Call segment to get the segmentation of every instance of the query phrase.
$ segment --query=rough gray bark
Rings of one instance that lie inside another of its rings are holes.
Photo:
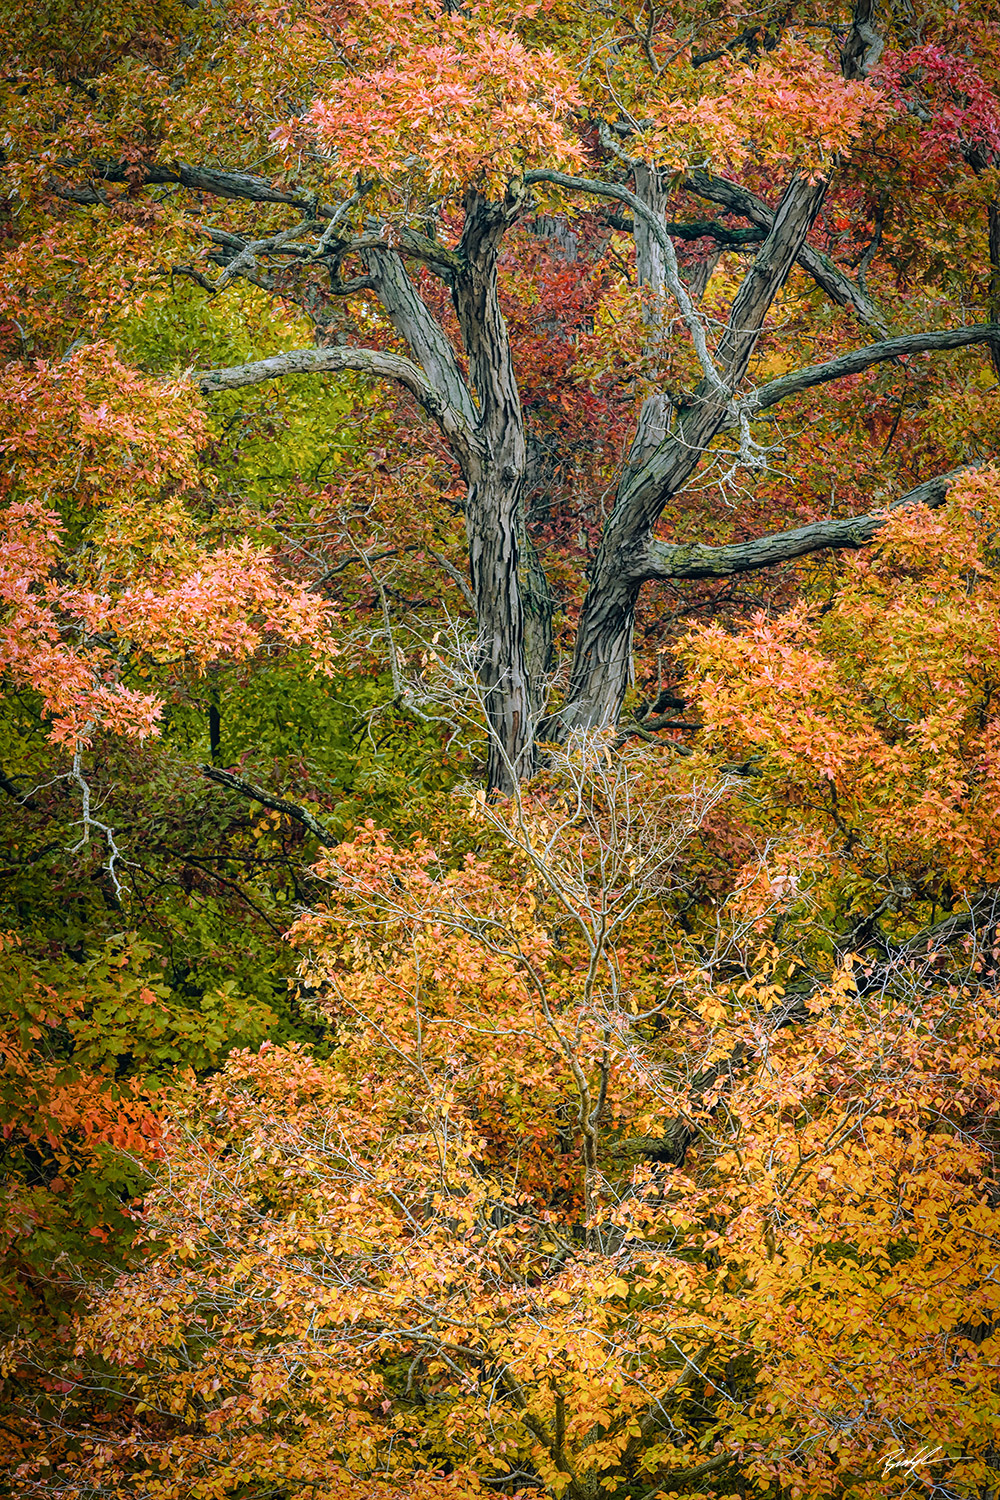
[[[292,351],[242,365],[196,373],[193,377],[205,394],[258,384],[296,374],[353,371],[394,381],[408,390],[441,430],[467,477],[478,472],[481,460],[475,433],[470,427],[463,412],[454,408],[439,393],[416,364],[404,357],[387,352],[361,348],[339,346]]]
[[[884,511],[844,519],[819,522],[744,542],[722,546],[674,545],[652,538],[632,559],[633,576],[636,582],[656,580],[720,578],[771,567],[823,550],[855,549],[871,542],[885,523],[889,512],[904,506],[919,504],[935,509],[944,503],[950,483],[970,466],[965,466],[924,482],[890,503]]]
[[[874,24],[877,8],[875,0],[856,0],[853,11],[852,24],[846,40],[841,50],[841,72],[846,79],[857,80],[866,78],[876,65],[884,48],[883,40],[876,30]]]
[[[417,292],[398,253],[380,247],[361,250],[361,258],[382,304],[394,327],[406,343],[433,391],[446,397],[448,404],[461,414],[470,429],[474,429],[478,421],[475,403],[461,371],[452,343]]]
[[[345,346],[295,351],[230,369],[205,372],[196,377],[206,393],[300,373],[351,370],[393,380],[407,389],[439,428],[458,461],[467,484],[465,510],[471,589],[476,611],[478,668],[490,733],[487,774],[490,787],[505,793],[534,769],[534,727],[538,696],[533,697],[525,646],[524,571],[522,566],[523,500],[527,460],[525,429],[509,341],[498,298],[497,258],[503,235],[523,206],[516,193],[499,205],[469,194],[463,238],[457,253],[441,248],[439,259],[446,261],[471,376],[466,382],[449,338],[414,287],[401,254],[375,235],[353,246],[363,258],[369,283],[413,357]],[[537,672],[546,669],[551,648],[551,600],[536,558],[530,597],[529,649]],[[420,258],[430,262],[437,250],[421,245]]]
[[[876,364],[899,359],[915,353],[948,351],[990,342],[994,335],[996,324],[978,324],[952,329],[928,331],[884,340],[847,353],[832,360],[791,372],[757,389],[747,404],[752,414],[768,409],[788,397],[815,386],[862,372]]]
[[[462,267],[453,284],[453,294],[479,412],[477,434],[484,458],[480,472],[469,484],[465,510],[472,591],[476,600],[478,669],[489,728],[488,787],[505,793],[535,769],[533,701],[525,653],[525,624],[521,585],[520,541],[523,523],[523,495],[527,464],[527,443],[512,353],[498,295],[497,258],[504,233],[520,211],[523,203],[515,189],[502,204],[490,203],[473,191],[467,195],[465,224],[460,247]]]
[[[548,680],[553,664],[554,650],[554,634],[553,623],[556,605],[555,598],[537,551],[526,528],[524,510],[522,506],[522,526],[519,542],[519,587],[523,610],[524,654],[534,724],[538,724],[545,709]]]
[[[796,179],[789,186],[766,238],[737,295],[715,359],[727,387],[721,391],[703,379],[670,435],[637,465],[626,464],[617,495],[592,572],[580,619],[567,700],[559,716],[561,733],[615,723],[629,682],[633,624],[641,581],[634,562],[648,542],[666,502],[683,486],[702,460],[705,449],[725,421],[730,403],[727,397],[743,377],[771,301],[785,279],[824,199],[825,184]]]
[[[199,767],[201,774],[252,801],[256,801],[298,821],[315,837],[325,843],[331,842],[331,833],[309,810],[287,800],[276,796],[243,778],[208,764]]]
[[[655,358],[667,339],[670,319],[667,315],[668,284],[661,235],[653,230],[657,221],[665,229],[665,210],[670,193],[659,174],[643,163],[634,168],[636,197],[647,207],[648,215],[636,214],[633,229],[636,251],[636,269],[639,285],[654,293],[654,299],[644,307],[644,319],[649,332],[645,350],[647,357]],[[641,465],[666,440],[673,412],[673,404],[667,391],[654,391],[643,401],[628,459],[629,466]]]
[[[226,270],[235,275],[257,255],[330,259],[332,290],[342,296],[360,287],[377,297],[410,356],[344,346],[300,350],[195,377],[206,394],[302,373],[355,371],[404,386],[441,431],[465,477],[470,583],[477,621],[480,683],[490,731],[488,785],[505,793],[535,766],[535,740],[551,655],[553,598],[525,525],[524,504],[529,477],[528,447],[513,358],[498,298],[497,261],[504,234],[530,203],[531,182],[554,183],[573,193],[616,199],[632,213],[640,279],[677,303],[705,375],[695,390],[677,402],[657,391],[644,404],[590,579],[581,615],[566,704],[541,730],[543,738],[615,723],[630,677],[634,612],[641,587],[648,579],[721,577],[768,567],[821,549],[864,546],[885,522],[884,512],[820,523],[730,546],[675,546],[654,536],[664,506],[690,479],[717,433],[736,428],[748,444],[750,419],[798,392],[907,355],[981,344],[1000,347],[1000,324],[889,338],[780,378],[745,396],[738,395],[769,307],[795,261],[806,266],[832,297],[881,329],[885,326],[864,290],[807,247],[806,237],[824,198],[825,185],[794,178],[775,211],[738,186],[704,173],[689,173],[684,186],[746,217],[764,233],[714,353],[707,346],[707,328],[680,279],[665,214],[666,196],[656,174],[632,162],[635,192],[615,182],[537,170],[514,182],[502,203],[468,194],[462,237],[453,249],[407,227],[388,244],[379,225],[369,222],[364,233],[338,237],[344,208],[302,203],[252,176],[192,168],[150,169],[148,181],[176,182],[202,192],[306,208],[313,217],[265,242],[225,237]],[[449,286],[459,321],[462,349],[457,349],[409,275],[408,259],[426,266]],[[898,502],[942,503],[952,474],[920,484]],[[365,274],[343,284],[339,264],[347,254],[360,256]],[[991,251],[1000,265],[1000,217],[990,220]],[[650,341],[662,336],[663,320],[655,308],[649,314]]]
[[[830,259],[807,244],[802,244],[796,257],[799,263],[827,295],[838,305],[850,308],[862,323],[870,325],[885,334],[888,328],[884,315],[863,288],[836,267]],[[686,190],[700,197],[716,203],[745,218],[758,227],[770,231],[775,214],[764,202],[749,190],[728,180],[698,169],[686,174],[683,184]]]

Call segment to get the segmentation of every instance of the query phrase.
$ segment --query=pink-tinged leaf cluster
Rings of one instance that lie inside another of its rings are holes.
[[[885,54],[875,79],[888,93],[905,107],[912,109],[921,126],[920,137],[922,146],[939,154],[952,152],[956,146],[978,147],[990,153],[1000,153],[1000,98],[975,63],[938,45],[928,44]]]
[[[0,445],[0,493],[8,502],[0,514],[0,665],[14,683],[39,694],[57,743],[87,739],[98,729],[142,739],[155,732],[162,704],[141,682],[156,666],[200,672],[212,661],[247,659],[270,641],[305,647],[324,662],[335,652],[326,605],[303,586],[283,581],[266,551],[246,543],[209,547],[181,495],[199,477],[198,450],[206,434],[196,395],[188,385],[154,381],[122,365],[107,346],[90,346],[55,364],[9,365],[0,378],[0,409],[8,418]],[[69,507],[85,521],[83,542],[70,550],[61,510]]]
[[[65,497],[78,505],[103,506],[116,497],[173,485],[192,484],[199,475],[197,455],[208,434],[198,397],[186,382],[153,379],[122,363],[111,344],[94,341],[58,360],[8,363],[0,373],[0,497],[23,495],[45,496],[52,504]]]
[[[735,168],[752,161],[786,169],[790,167],[818,176],[827,175],[839,154],[849,152],[858,137],[883,125],[893,109],[889,100],[865,82],[845,80],[816,49],[792,37],[754,63],[734,68],[723,61],[716,67],[717,92],[707,92],[701,79],[693,103],[664,93],[645,110],[655,123],[644,135],[646,154],[652,159],[682,167],[693,161]]]
[[[6,250],[0,259],[0,328],[11,355],[21,355],[26,347],[42,353],[77,343],[82,330],[112,327],[140,311],[151,287],[162,277],[164,245],[138,224],[121,219],[108,211],[101,224],[101,255],[93,255],[92,224],[83,218],[58,223]],[[159,218],[143,205],[132,205],[133,212]],[[166,239],[170,232],[160,223],[160,232]]]
[[[567,123],[581,101],[571,71],[551,50],[529,50],[514,34],[435,7],[416,7],[386,0],[359,9],[346,40],[352,72],[313,106],[303,122],[345,178],[357,173],[368,179],[402,179],[423,191],[440,196],[472,185],[488,192],[502,191],[511,175],[542,163],[573,170],[582,160],[581,148],[568,132]],[[275,132],[277,142],[290,148],[297,136],[293,126]],[[391,46],[391,37],[403,25],[407,34],[405,49]]]

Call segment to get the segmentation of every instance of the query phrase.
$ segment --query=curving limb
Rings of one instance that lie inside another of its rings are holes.
[[[636,581],[721,578],[777,565],[820,551],[854,549],[869,543],[886,522],[890,512],[904,506],[921,504],[934,509],[945,503],[949,486],[960,475],[976,465],[967,465],[921,483],[887,506],[885,510],[844,519],[819,522],[743,542],[719,546],[677,545],[650,538],[633,559],[631,577]]]
[[[755,391],[747,398],[746,406],[750,415],[773,406],[790,396],[815,386],[862,372],[875,365],[918,353],[947,351],[992,342],[1000,337],[1000,323],[989,323],[951,329],[928,331],[891,338],[858,349],[817,365],[805,367],[782,376]]]
[[[295,374],[332,373],[350,371],[395,381],[407,389],[438,426],[459,462],[466,478],[471,480],[479,471],[481,457],[477,440],[465,416],[441,396],[418,365],[402,356],[383,351],[345,346],[296,350],[237,366],[196,373],[193,377],[204,395],[249,386]]]

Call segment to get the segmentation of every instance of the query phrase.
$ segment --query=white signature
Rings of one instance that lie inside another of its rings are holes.
[[[941,1445],[933,1447],[926,1445],[909,1457],[904,1455],[902,1449],[897,1449],[889,1455],[884,1464],[883,1473],[887,1475],[894,1470],[901,1470],[915,1473],[917,1469],[932,1462],[936,1454],[942,1451]]]

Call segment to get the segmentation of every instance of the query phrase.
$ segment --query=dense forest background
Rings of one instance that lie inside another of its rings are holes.
[[[992,5],[909,0],[848,4],[451,0],[0,0],[3,207],[0,211],[0,950],[0,1490],[34,1500],[484,1500],[687,1500],[691,1497],[990,1500],[1000,1496],[1000,458],[1000,28]]]

